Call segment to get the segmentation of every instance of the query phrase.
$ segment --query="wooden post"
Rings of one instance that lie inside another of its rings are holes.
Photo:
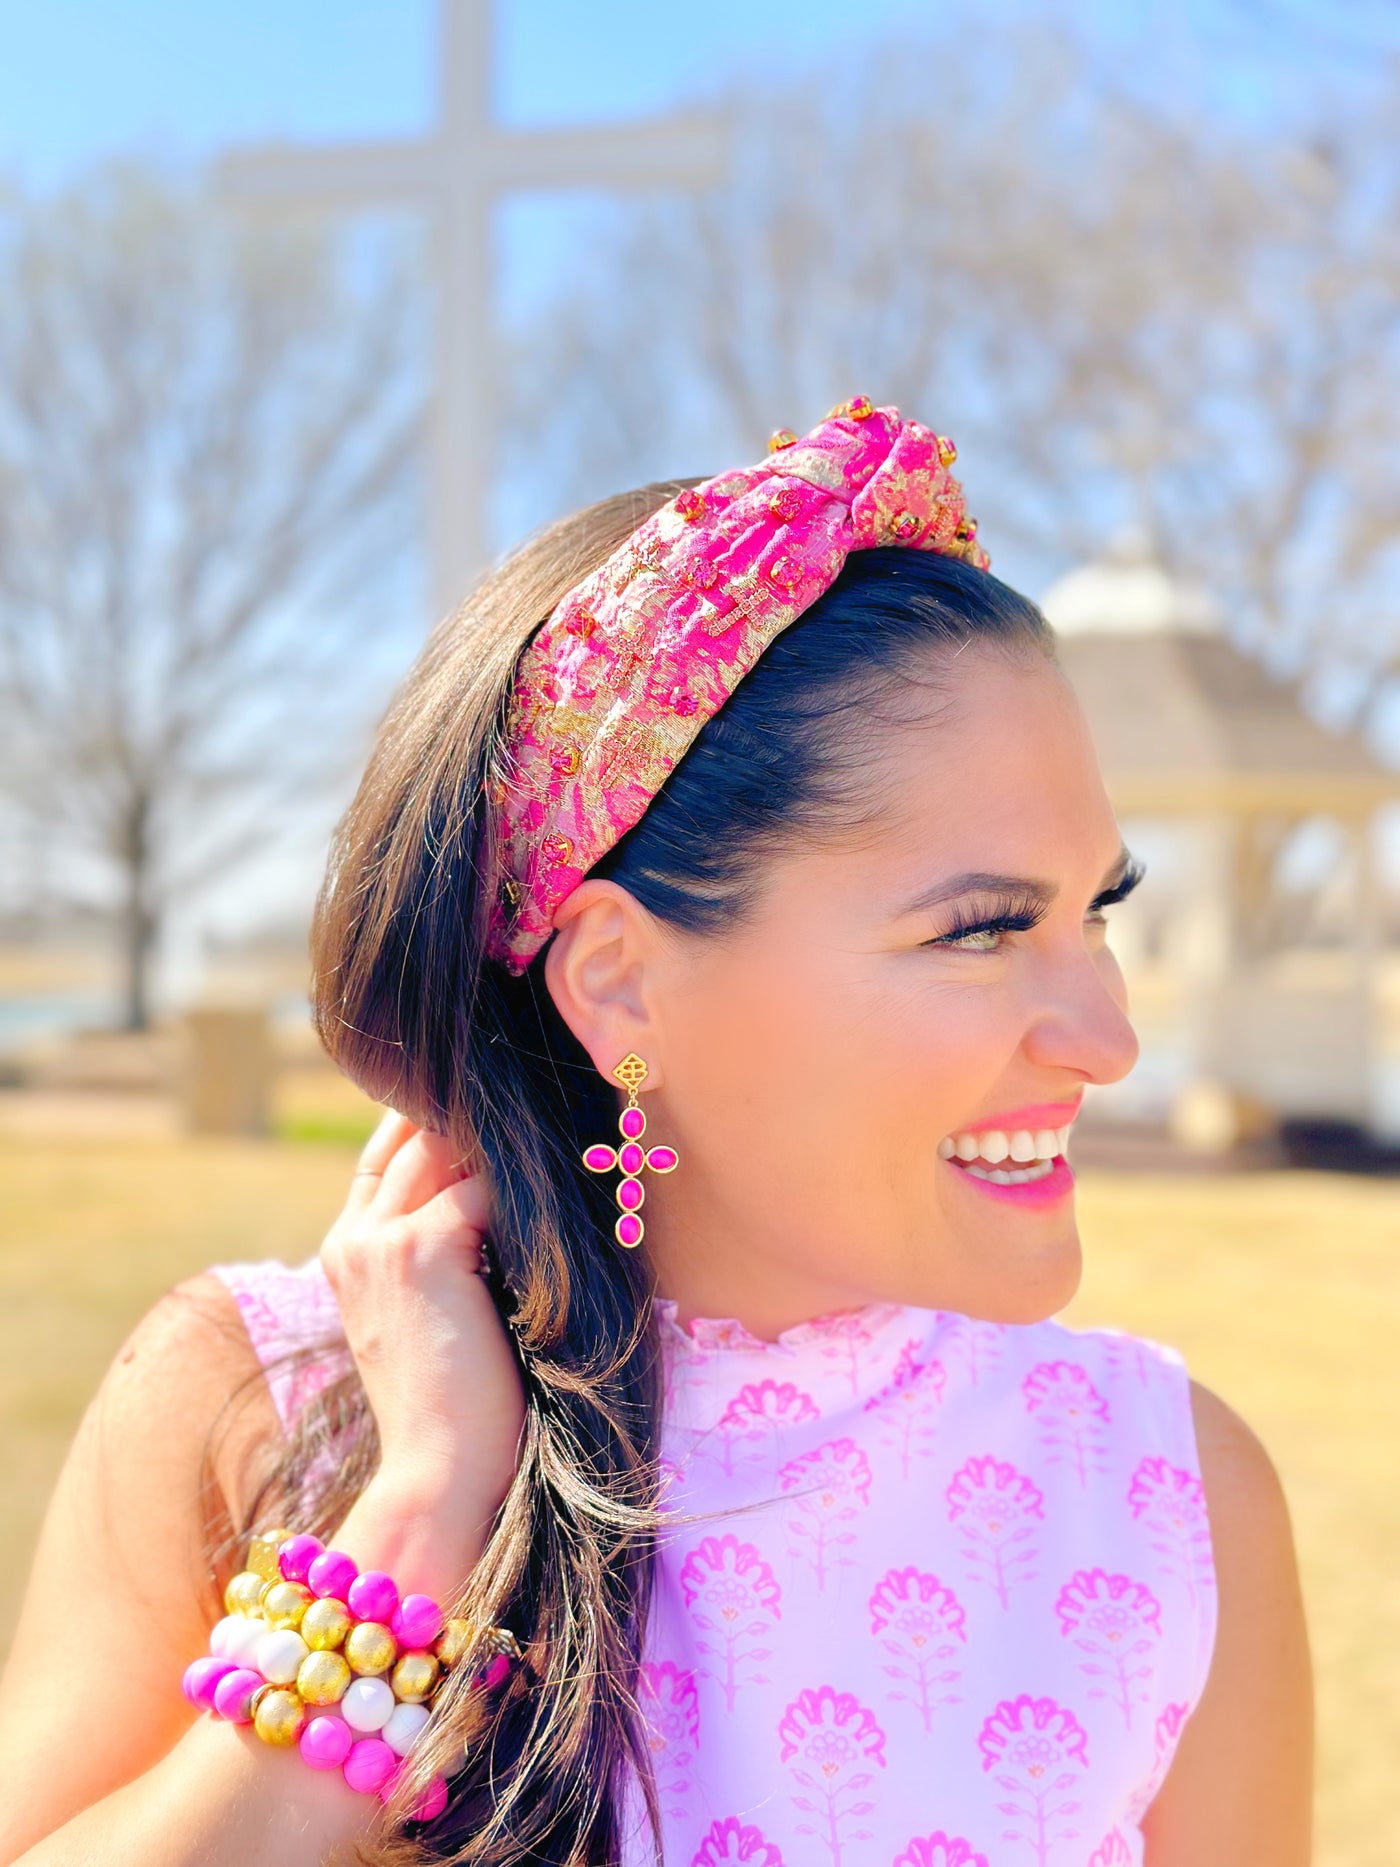
[[[184,1015],[177,1083],[181,1125],[187,1134],[261,1135],[268,1134],[274,1058],[267,1010],[260,1006],[201,1005],[190,1008]]]

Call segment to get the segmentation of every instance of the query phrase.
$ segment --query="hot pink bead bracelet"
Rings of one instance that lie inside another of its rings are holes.
[[[360,1570],[352,1558],[311,1536],[279,1528],[252,1537],[246,1567],[230,1579],[223,1596],[228,1613],[211,1631],[209,1653],[188,1665],[181,1681],[185,1697],[198,1708],[237,1723],[250,1723],[265,1743],[298,1748],[305,1763],[317,1769],[339,1768],[350,1787],[389,1800],[447,1671],[482,1642],[491,1656],[472,1681],[475,1688],[488,1691],[501,1684],[521,1649],[508,1628],[490,1628],[480,1643],[470,1623],[446,1617],[430,1596],[402,1595],[387,1573]],[[440,1813],[447,1800],[447,1779],[436,1774],[414,1806],[412,1819],[428,1820]]]

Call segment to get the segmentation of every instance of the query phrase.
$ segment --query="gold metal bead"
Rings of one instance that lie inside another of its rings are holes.
[[[243,1570],[231,1577],[224,1591],[224,1603],[228,1612],[252,1616],[261,1613],[261,1599],[264,1590],[268,1585],[264,1577],[252,1570]]]
[[[345,1658],[355,1673],[363,1675],[381,1674],[393,1664],[399,1653],[398,1640],[389,1627],[383,1623],[363,1621],[356,1624],[346,1636],[344,1647]]]
[[[457,1663],[475,1638],[475,1630],[471,1622],[459,1618],[449,1618],[440,1634],[432,1644],[432,1650],[445,1669]]]
[[[774,431],[770,436],[767,444],[769,453],[794,445],[799,438],[793,430],[781,428]]]
[[[401,1702],[419,1703],[425,1700],[439,1682],[442,1670],[439,1659],[430,1651],[415,1649],[403,1653],[394,1667],[390,1682],[395,1695]]]
[[[246,1568],[263,1577],[267,1581],[277,1581],[282,1579],[278,1558],[279,1547],[291,1538],[294,1532],[284,1526],[255,1534],[251,1540]]]
[[[332,1650],[340,1648],[354,1623],[345,1603],[333,1597],[326,1597],[313,1601],[307,1608],[297,1629],[312,1650]]]
[[[874,406],[870,398],[862,394],[858,394],[850,399],[846,404],[843,412],[857,420],[864,420],[873,414]]]
[[[303,1660],[296,1676],[296,1690],[306,1704],[321,1706],[333,1704],[340,1700],[355,1675],[341,1653],[330,1651],[313,1651]]]
[[[317,1599],[312,1590],[300,1583],[280,1579],[266,1585],[261,1600],[261,1612],[272,1627],[279,1629],[298,1629],[308,1607]]]
[[[306,1707],[295,1691],[280,1687],[270,1691],[265,1697],[258,1695],[253,1721],[257,1735],[270,1745],[290,1746],[296,1743],[306,1722]]]
[[[949,437],[939,436],[937,441],[940,463],[946,468],[952,466],[957,458],[957,449],[954,443]]]

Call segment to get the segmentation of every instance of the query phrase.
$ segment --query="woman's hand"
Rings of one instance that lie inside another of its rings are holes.
[[[344,1329],[378,1426],[382,1456],[375,1492],[421,1501],[426,1509],[454,1508],[465,1533],[474,1522],[483,1540],[516,1471],[524,1416],[523,1393],[515,1356],[504,1325],[480,1272],[483,1234],[490,1205],[480,1177],[462,1177],[449,1142],[389,1110],[364,1149],[344,1209],[321,1246],[321,1261],[338,1302]]]

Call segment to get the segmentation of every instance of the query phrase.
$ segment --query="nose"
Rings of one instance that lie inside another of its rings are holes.
[[[1128,1015],[1122,976],[1110,952],[1104,949],[1096,953],[1082,950],[1046,980],[1047,991],[1029,1022],[1023,1046],[1029,1060],[1046,1069],[1073,1072],[1092,1085],[1111,1084],[1125,1077],[1137,1061],[1141,1045]]]

